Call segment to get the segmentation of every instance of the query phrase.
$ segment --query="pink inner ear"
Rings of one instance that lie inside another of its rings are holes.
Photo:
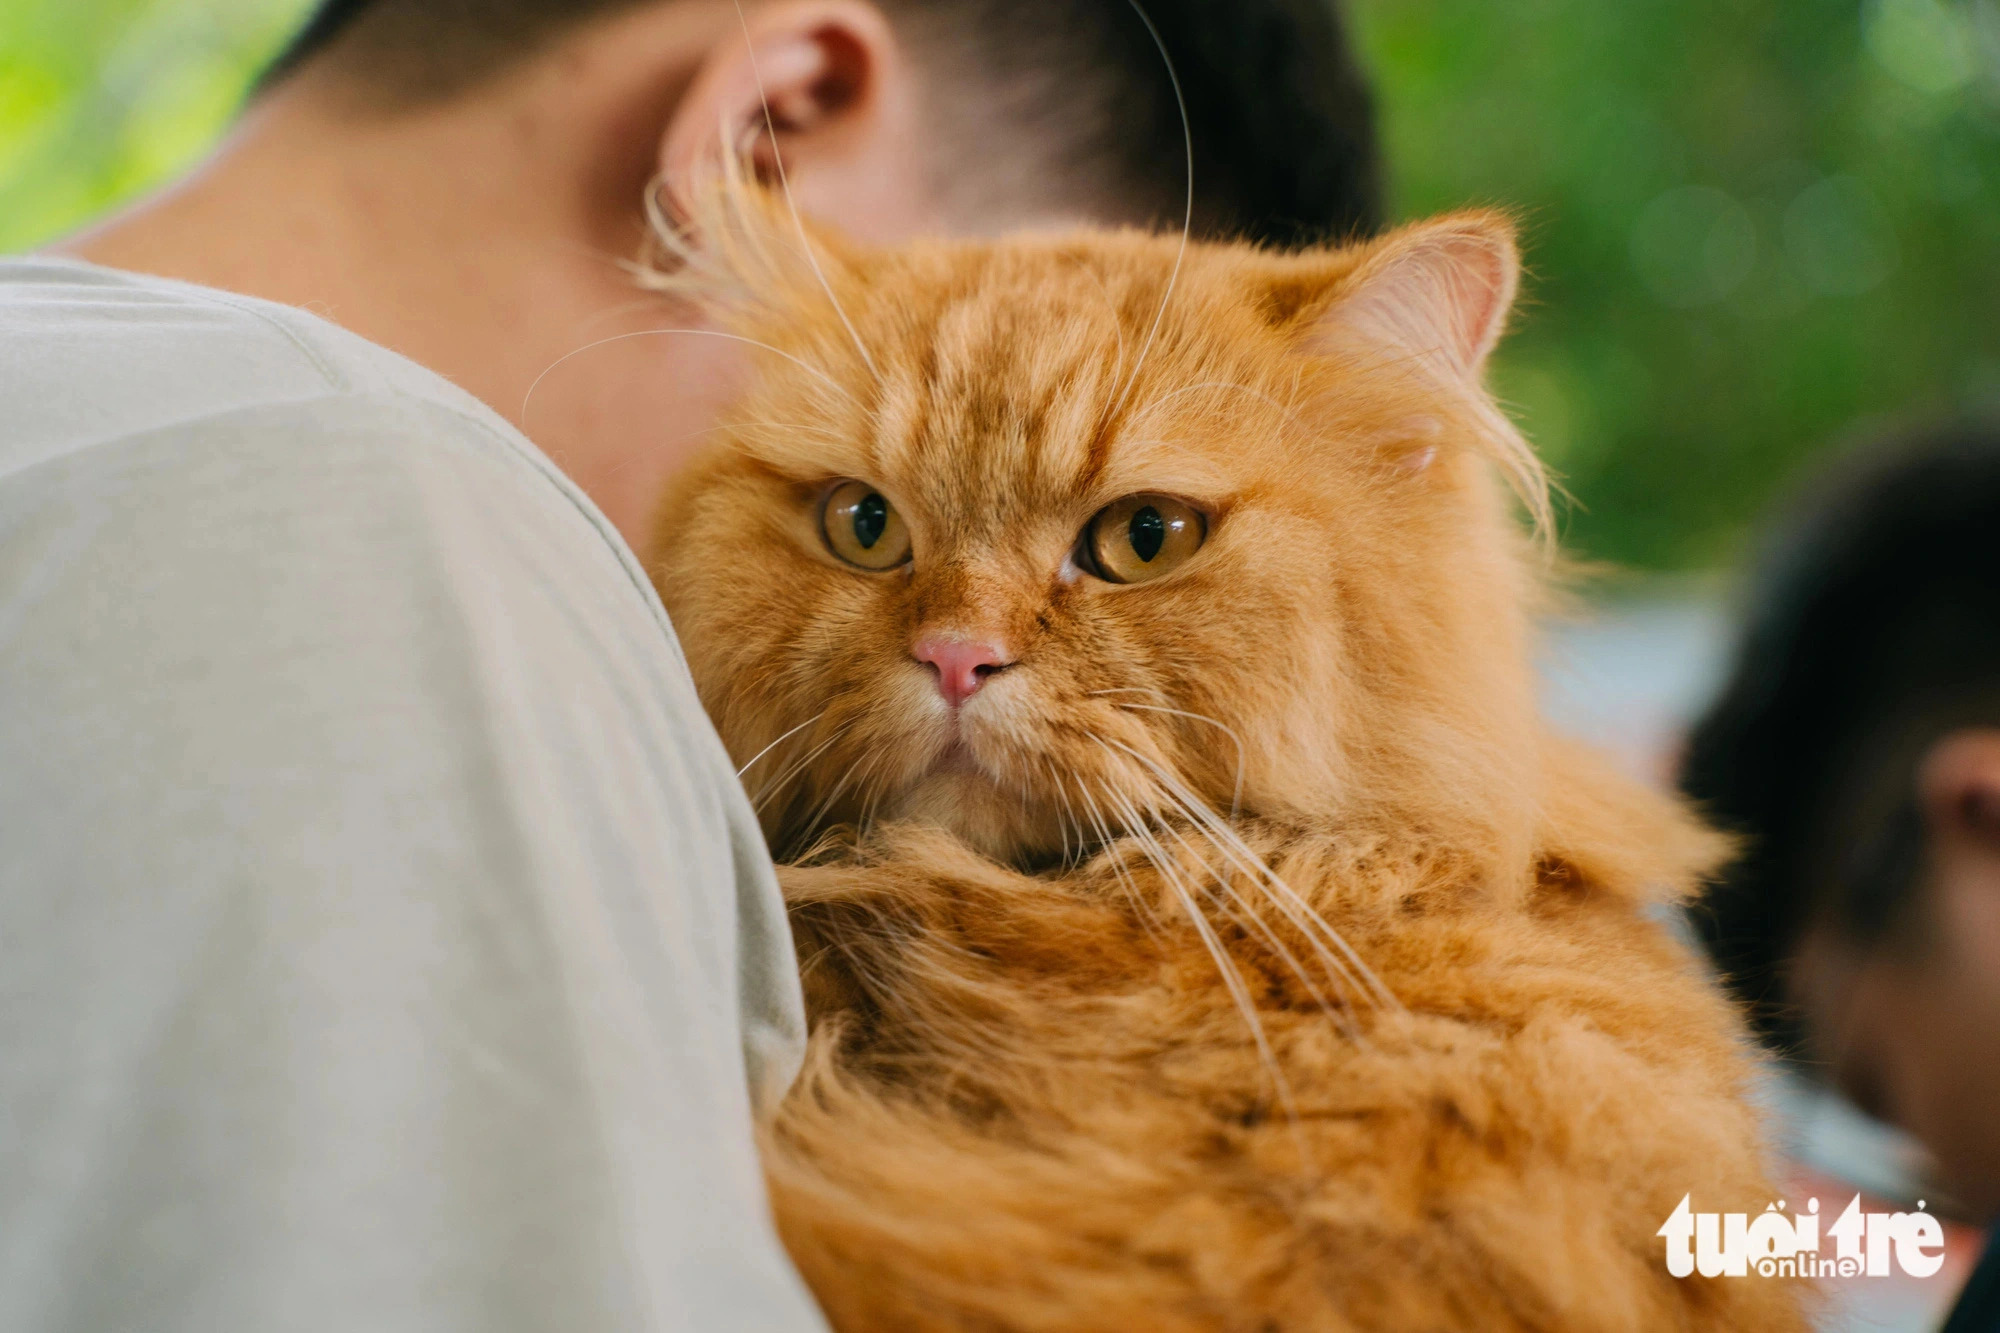
[[[1498,340],[1514,293],[1514,266],[1508,254],[1482,243],[1459,247],[1448,264],[1444,280],[1449,287],[1448,303],[1460,319],[1459,340],[1461,363],[1473,369],[1482,364]]]
[[[1517,265],[1511,240],[1498,226],[1468,223],[1423,230],[1409,237],[1390,239],[1386,253],[1364,269],[1351,293],[1329,312],[1328,322],[1400,345],[1465,378],[1477,375],[1500,335],[1517,283]]]

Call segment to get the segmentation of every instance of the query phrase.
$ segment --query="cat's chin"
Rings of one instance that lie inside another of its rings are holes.
[[[892,812],[895,818],[943,828],[992,860],[1031,869],[1062,855],[1060,832],[1039,801],[1024,801],[1018,793],[1005,791],[974,763],[949,762],[939,766],[907,790]]]

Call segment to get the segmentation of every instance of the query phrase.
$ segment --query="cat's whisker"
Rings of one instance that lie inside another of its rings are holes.
[[[1348,1036],[1355,1035],[1348,1020],[1319,988],[1302,964],[1280,937],[1267,925],[1253,903],[1237,891],[1230,879],[1230,868],[1227,861],[1219,868],[1210,864],[1180,830],[1178,820],[1163,824],[1187,854],[1219,888],[1222,895],[1242,908],[1242,914],[1230,913],[1248,931],[1256,935],[1280,958],[1305,987],[1320,1009]],[[1331,978],[1345,1001],[1347,993],[1336,975]],[[1204,833],[1197,821],[1190,824],[1197,833]],[[1193,811],[1181,810],[1192,819]],[[1210,845],[1222,850],[1210,837]]]
[[[1177,823],[1167,825],[1186,851],[1221,888],[1231,901],[1241,906],[1244,916],[1232,915],[1261,939],[1303,985],[1316,1005],[1331,1023],[1349,1040],[1361,1040],[1361,1032],[1348,1014],[1351,1003],[1349,986],[1337,970],[1327,969],[1327,978],[1341,1001],[1338,1005],[1322,991],[1302,962],[1278,934],[1267,925],[1253,903],[1236,889],[1230,878],[1228,853],[1193,817],[1194,812],[1183,810],[1190,818],[1190,827],[1224,855],[1224,865],[1219,868],[1211,865],[1180,831]],[[1251,886],[1260,887],[1252,877]]]
[[[857,948],[850,936],[858,928],[847,922],[842,928],[828,931],[826,936],[832,949],[837,949],[845,960],[848,972],[866,993],[877,996],[893,993],[893,988],[885,983],[882,977],[869,969],[868,962],[871,951]]]
[[[1103,794],[1120,818],[1125,838],[1137,846],[1181,905],[1212,954],[1233,997],[1240,994],[1246,1023],[1251,1027],[1261,1049],[1267,1049],[1261,1024],[1252,1005],[1248,1005],[1248,991],[1234,962],[1218,951],[1219,942],[1186,881],[1153,830],[1154,812],[1141,810],[1128,794],[1109,784],[1100,784]],[[1102,747],[1106,743],[1094,735],[1090,738]]]
[[[1163,926],[1151,904],[1140,891],[1127,867],[1125,858],[1103,812],[1092,795],[1088,784],[1079,776],[1078,793],[1085,803],[1105,854],[1111,858],[1111,870],[1137,911],[1142,927],[1157,944],[1163,936]]]
[[[1092,279],[1100,294],[1109,313],[1112,330],[1117,340],[1117,354],[1115,363],[1122,366],[1125,362],[1126,347],[1121,320],[1118,309],[1102,278],[1095,269],[1085,264],[1078,264],[1082,271]]]
[[[835,736],[828,736],[802,756],[788,759],[776,775],[768,779],[752,793],[753,809],[761,813],[767,801],[786,786],[815,758],[834,742]]]
[[[861,817],[861,826],[864,832],[873,827],[881,802],[893,792],[895,769],[893,762],[896,753],[890,747],[879,747],[875,753],[879,762],[871,772],[868,780],[869,795]]]
[[[1064,865],[1067,869],[1081,864],[1087,853],[1087,838],[1070,800],[1066,787],[1058,774],[1056,792],[1063,829],[1063,844]],[[1070,844],[1070,825],[1074,825],[1075,847],[1073,853]]]
[[[817,435],[829,441],[837,441],[842,438],[834,432],[803,423],[761,422],[729,422],[682,433],[659,442],[655,448],[663,452],[688,440],[725,432],[736,432],[751,428],[763,428],[777,430],[788,430]],[[623,476],[645,465],[650,458],[650,454],[626,459],[607,469],[605,476]]]
[[[777,777],[760,790],[752,805],[760,815],[767,801],[790,784],[797,776],[802,775],[817,758],[846,735],[852,725],[840,727],[801,758],[793,762]]]
[[[1112,687],[1084,692],[1087,697],[1105,696],[1124,693],[1135,693],[1163,699],[1167,697],[1164,692],[1154,687]]]
[[[1281,912],[1314,943],[1325,964],[1369,993],[1376,1003],[1401,1010],[1401,1003],[1338,931],[1257,855],[1242,839],[1174,775],[1140,752],[1115,740],[1110,742],[1149,770],[1163,788],[1177,797],[1214,836],[1219,849],[1225,850],[1266,889]],[[1334,951],[1345,961],[1335,961]]]
[[[1057,797],[1063,814],[1066,818],[1074,835],[1074,850],[1068,855],[1070,868],[1081,867],[1103,843],[1093,844],[1090,833],[1078,808],[1069,791],[1070,777],[1060,772],[1051,760],[1049,767],[1056,784]],[[1078,781],[1078,796],[1082,795],[1082,783]]]
[[[821,824],[828,816],[847,785],[864,766],[872,764],[875,756],[872,752],[848,767],[839,780],[826,793],[802,828],[797,840],[803,845],[810,845]]]
[[[829,791],[815,819],[825,819],[831,812],[831,806],[847,787],[853,782],[857,801],[861,791],[866,788],[870,775],[880,762],[883,752],[879,746],[870,749],[848,768],[839,781]]]
[[[571,359],[603,346],[629,339],[673,334],[714,337],[756,347],[780,357],[810,374],[857,408],[863,405],[829,374],[798,357],[760,340],[720,330],[688,327],[664,327],[627,332],[592,341],[561,356],[537,375],[524,395],[517,419],[523,432],[527,433],[529,404],[538,387],[551,373]]]
[[[865,796],[857,824],[857,838],[865,838],[873,828],[882,798],[888,793],[888,771],[872,774],[864,788]]]
[[[1055,795],[1055,811],[1060,842],[1060,865],[1066,870],[1076,863],[1072,858],[1068,799],[1061,777],[1052,759],[1043,758],[1041,768],[1048,778]],[[1082,833],[1079,825],[1077,830],[1078,840],[1077,857],[1080,858],[1082,850]]]
[[[854,837],[858,840],[864,837],[871,826],[880,797],[886,792],[887,769],[894,753],[890,747],[877,744],[872,747],[844,776],[840,785],[844,785],[851,779],[855,779],[855,806]],[[836,786],[834,792],[829,794],[827,806],[841,789]],[[824,804],[821,813],[814,822],[826,817],[827,810]]]
[[[862,360],[879,385],[881,381],[880,372],[855,326],[837,297],[818,260],[794,197],[780,146],[774,117],[758,67],[755,44],[740,0],[732,0],[744,38],[754,80],[757,87],[778,180],[797,235],[802,253]]]
[[[800,422],[744,421],[733,420],[728,423],[699,432],[691,432],[689,436],[676,437],[681,439],[718,430],[738,430],[761,429],[792,431],[816,435],[830,441],[844,441],[846,437],[840,433],[823,426]]]
[[[740,781],[749,770],[773,749],[794,735],[817,722],[824,717],[828,710],[823,709],[811,717],[786,731],[768,744],[737,770],[736,775]]]
[[[1225,855],[1225,864],[1219,868],[1209,863],[1181,832],[1180,821],[1164,817],[1166,812],[1160,812],[1159,825],[1169,831],[1187,854],[1218,887],[1212,894],[1229,911],[1223,900],[1239,904],[1248,916],[1248,921],[1230,910],[1231,917],[1264,940],[1291,968],[1330,1017],[1335,1017],[1334,1009],[1290,950],[1264,923],[1254,904],[1238,892],[1229,877],[1229,855],[1203,827],[1194,810],[1171,791],[1161,787],[1154,794],[1167,800],[1171,812],[1186,816],[1190,827]],[[1347,989],[1338,970],[1329,969],[1329,978],[1345,999]],[[1256,884],[1256,874],[1251,869],[1251,883]]]
[[[1277,409],[1285,416],[1286,425],[1295,424],[1297,420],[1297,408],[1284,405],[1269,394],[1251,386],[1231,381],[1202,381],[1170,391],[1155,398],[1131,414],[1131,420],[1142,421],[1148,413],[1182,396],[1205,389],[1237,391],[1260,400]]]
[[[1219,729],[1233,741],[1237,751],[1237,764],[1231,810],[1229,818],[1232,823],[1240,816],[1241,802],[1247,753],[1240,735],[1233,729],[1216,719],[1202,714],[1175,708],[1135,703],[1119,703],[1119,707],[1169,714],[1206,723]]]
[[[1033,820],[1033,801],[1035,794],[1031,783],[1024,780],[1011,784],[1020,810],[1021,819],[1024,826]]]
[[[1247,1027],[1277,1097],[1288,1118],[1302,1161],[1310,1168],[1311,1158],[1299,1127],[1300,1122],[1295,1099],[1276,1056],[1247,985],[1211,923],[1163,847],[1149,830],[1148,823],[1125,794],[1107,785],[1105,795],[1120,806],[1130,832],[1176,898],[1218,970],[1224,984]]]
[[[1299,930],[1344,998],[1350,995],[1350,986],[1361,992],[1370,1003],[1395,1003],[1392,996],[1385,998],[1386,990],[1358,960],[1341,936],[1307,905],[1286,896],[1290,888],[1275,878],[1253,853],[1246,859],[1239,850],[1240,841],[1208,820],[1201,820],[1199,825],[1212,844],[1252,876],[1251,880],[1293,927]]]
[[[1172,297],[1191,239],[1194,198],[1194,158],[1191,123],[1181,82],[1165,43],[1151,17],[1137,0],[1128,0],[1156,46],[1172,85],[1183,128],[1186,171],[1186,200],[1183,231],[1178,250],[1153,321],[1128,374],[1125,385],[1104,420],[1111,421],[1117,418],[1135,386],[1141,369],[1156,339]]]
[[[639,310],[658,310],[662,304],[658,295],[650,294],[635,301],[624,302],[606,307],[575,323],[571,329],[572,336],[586,335],[593,324],[597,326]],[[635,266],[629,260],[608,254],[596,254],[586,247],[584,252],[592,258],[607,262],[632,277]]]

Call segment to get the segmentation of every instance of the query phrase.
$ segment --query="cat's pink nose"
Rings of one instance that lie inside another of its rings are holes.
[[[1013,664],[1003,649],[991,641],[931,636],[918,639],[912,647],[912,655],[935,670],[939,693],[951,707],[956,708],[977,691],[988,677]]]

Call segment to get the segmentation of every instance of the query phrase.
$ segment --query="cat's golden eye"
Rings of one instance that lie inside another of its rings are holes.
[[[831,552],[849,563],[868,570],[888,570],[910,559],[911,543],[907,529],[899,513],[879,491],[860,481],[846,481],[834,488],[822,506],[822,532]]]
[[[1157,578],[1182,564],[1199,549],[1206,537],[1206,522],[1200,511],[1167,496],[1143,494],[1123,498],[1099,512],[1086,529],[1084,546],[1095,573],[1114,583],[1137,583]]]

